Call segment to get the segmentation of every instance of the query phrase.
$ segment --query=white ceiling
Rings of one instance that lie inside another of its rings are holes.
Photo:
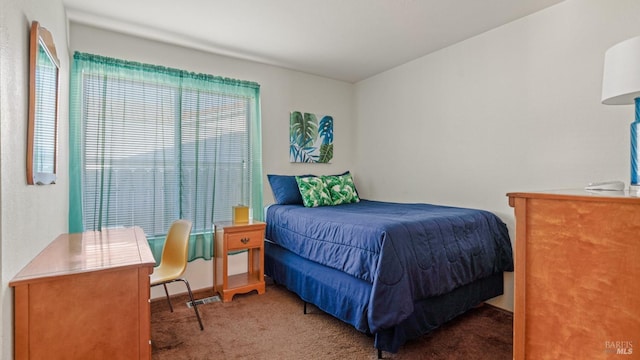
[[[63,0],[70,21],[87,24],[220,54],[256,61],[349,82],[356,82],[371,76],[561,2],[563,0],[179,0]]]

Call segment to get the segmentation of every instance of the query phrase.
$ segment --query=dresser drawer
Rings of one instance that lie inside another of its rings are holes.
[[[230,250],[253,248],[261,247],[263,243],[263,231],[257,230],[259,231],[248,231],[239,233],[231,234],[227,234],[227,249]]]

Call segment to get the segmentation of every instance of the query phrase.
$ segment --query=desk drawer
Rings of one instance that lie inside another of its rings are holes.
[[[262,246],[264,240],[263,237],[263,231],[257,230],[259,231],[250,231],[227,235],[227,250],[234,250],[252,248],[257,248]]]

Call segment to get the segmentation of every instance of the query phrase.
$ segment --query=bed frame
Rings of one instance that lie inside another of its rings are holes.
[[[299,296],[304,302],[313,304],[321,310],[353,326],[359,331],[370,334],[366,319],[367,310],[372,284],[342,272],[305,259],[267,240],[265,240],[265,275],[272,278],[274,282],[282,285]],[[375,338],[374,345],[378,352],[378,359],[382,358],[382,351],[396,353],[407,340],[414,339],[432,331],[448,321],[491,298],[503,294],[503,273],[498,273],[455,289],[449,293],[435,297],[425,298],[414,302],[415,311],[406,319],[398,325],[372,334]],[[332,311],[324,305],[327,298],[345,304],[340,309]]]

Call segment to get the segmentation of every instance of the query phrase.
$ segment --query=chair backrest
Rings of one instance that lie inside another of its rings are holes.
[[[192,224],[189,220],[180,219],[173,222],[168,232],[163,249],[160,266],[167,267],[172,267],[177,269],[181,268],[180,275],[185,271],[187,265],[188,245]]]

